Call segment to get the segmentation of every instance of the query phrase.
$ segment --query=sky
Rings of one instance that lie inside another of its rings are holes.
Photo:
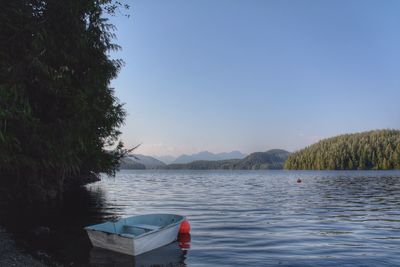
[[[394,0],[330,0],[277,0],[273,1],[265,0],[136,0],[131,2],[130,18],[119,15],[110,19],[117,29],[115,42],[121,46],[123,50],[112,53],[112,57],[124,59],[125,64],[118,77],[111,82],[118,98],[124,103],[128,115],[122,130],[122,139],[128,148],[142,143],[136,152],[148,155],[173,155],[188,154],[204,151],[219,152],[237,150],[246,153],[278,148],[295,151],[324,138],[339,134],[386,128],[400,128],[400,1]]]

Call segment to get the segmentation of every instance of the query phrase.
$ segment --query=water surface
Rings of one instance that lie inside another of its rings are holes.
[[[115,178],[103,177],[102,181],[86,186],[87,191],[73,194],[62,206],[63,215],[44,215],[50,222],[50,240],[58,239],[50,249],[48,245],[41,247],[59,261],[73,265],[120,265],[145,266],[149,265],[180,266],[262,266],[270,265],[291,266],[353,266],[400,265],[400,172],[395,171],[199,171],[147,170],[143,171],[120,171]],[[186,215],[191,223],[191,239],[189,244],[174,243],[159,250],[135,258],[92,248],[81,226],[119,217],[146,213],[174,213]],[[302,183],[296,183],[297,178],[302,178]]]

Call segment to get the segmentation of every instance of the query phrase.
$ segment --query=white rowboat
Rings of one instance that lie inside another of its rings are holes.
[[[184,216],[171,214],[150,214],[146,215],[142,215],[129,217],[121,219],[115,222],[107,222],[86,227],[85,228],[93,246],[102,248],[134,256],[153,250],[171,243],[177,240],[181,223],[186,219]]]

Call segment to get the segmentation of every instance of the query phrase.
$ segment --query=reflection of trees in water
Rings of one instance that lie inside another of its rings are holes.
[[[139,256],[134,257],[92,247],[86,233],[83,229],[85,226],[98,223],[115,218],[121,209],[108,207],[105,192],[100,188],[87,189],[83,187],[70,192],[66,192],[62,201],[57,201],[43,205],[34,204],[29,205],[0,200],[0,223],[16,237],[17,244],[25,248],[34,255],[41,254],[43,259],[43,252],[51,258],[47,261],[54,261],[64,264],[88,264],[96,266],[124,265],[131,266],[184,266],[184,262],[186,251],[181,250],[177,241],[167,246]]]
[[[83,187],[65,193],[62,201],[55,201],[44,204],[31,204],[12,202],[0,199],[0,223],[3,226],[16,237],[17,244],[24,247],[34,254],[39,251],[43,251],[53,257],[58,261],[65,262],[87,262],[91,246],[83,227],[89,224],[97,223],[106,218],[111,216],[110,212],[105,206],[105,196],[103,190],[90,191]]]

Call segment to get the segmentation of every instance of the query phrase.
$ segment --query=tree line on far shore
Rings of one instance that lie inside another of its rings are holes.
[[[377,170],[400,169],[400,130],[376,130],[360,133],[342,135],[322,140],[310,146],[291,154],[285,162],[285,169],[314,170]]]

